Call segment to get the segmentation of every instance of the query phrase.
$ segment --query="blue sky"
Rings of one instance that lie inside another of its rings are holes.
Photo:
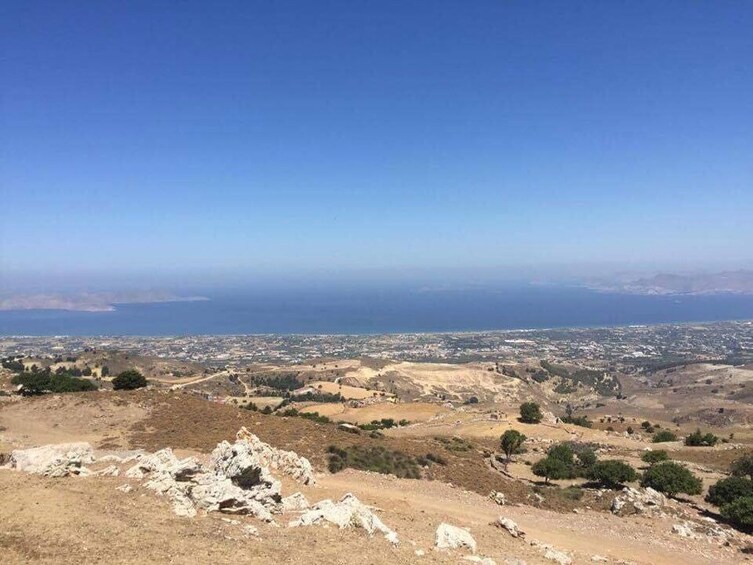
[[[6,279],[38,272],[50,279],[108,274],[133,277],[207,273],[275,277],[318,271],[336,276],[373,269],[400,277],[407,271],[603,267],[753,267],[753,4],[747,2],[529,2],[484,1],[152,2],[6,2],[0,10],[0,150],[0,182],[4,212],[0,228],[0,266]]]

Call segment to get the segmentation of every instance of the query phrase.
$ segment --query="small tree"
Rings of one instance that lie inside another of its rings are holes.
[[[526,438],[527,437],[518,431],[513,429],[509,429],[504,432],[500,439],[500,445],[506,457],[505,468],[506,470],[508,464],[511,460],[512,455],[518,452]]]
[[[753,453],[745,454],[731,463],[730,470],[733,476],[746,476],[752,480],[753,480]]]
[[[591,447],[585,446],[581,446],[579,449],[575,450],[575,453],[580,471],[581,476],[586,476],[597,462],[597,457],[595,452]]]
[[[753,496],[748,496],[736,500],[725,505],[720,508],[720,514],[725,518],[737,526],[748,528],[753,527]]]
[[[533,402],[527,402],[520,405],[520,421],[524,423],[534,424],[538,423],[543,419],[543,415],[538,404]]]
[[[718,441],[718,437],[711,433],[701,434],[703,433],[698,429],[686,437],[684,443],[687,446],[714,446]]]
[[[696,477],[685,467],[677,463],[670,461],[665,461],[651,466],[644,474],[641,483],[642,487],[649,487],[673,497],[679,493],[684,493],[693,495],[702,493],[702,482]]]
[[[140,372],[134,369],[124,371],[119,374],[112,380],[113,388],[116,390],[133,390],[147,386],[147,380]]]
[[[544,477],[547,484],[551,480],[555,480],[572,478],[572,467],[563,461],[559,459],[549,456],[536,462],[532,467],[532,472],[537,476]]]
[[[645,452],[641,457],[641,460],[651,465],[655,464],[660,462],[669,460],[669,456],[666,450],[653,450]]]
[[[652,439],[653,443],[671,442],[677,440],[677,436],[669,430],[661,430],[654,435]]]
[[[566,443],[561,443],[549,448],[547,452],[547,456],[561,461],[571,466],[574,464],[574,459],[575,453],[572,447]]]
[[[616,488],[624,483],[636,480],[637,474],[635,470],[628,464],[619,460],[606,460],[595,463],[590,472],[588,478],[597,482],[608,488]]]
[[[727,477],[719,481],[710,487],[705,500],[710,503],[720,507],[723,506],[740,498],[753,496],[753,481],[743,477]]]

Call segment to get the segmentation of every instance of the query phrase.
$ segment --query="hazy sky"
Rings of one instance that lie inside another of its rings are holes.
[[[0,180],[3,214],[0,224],[0,267],[7,278],[35,270],[53,279],[65,274],[213,272],[294,273],[318,268],[333,273],[375,267],[387,273],[414,269],[596,264],[750,266],[753,260],[753,3],[740,1],[556,2],[483,0],[148,2],[62,2],[6,1],[0,9]]]

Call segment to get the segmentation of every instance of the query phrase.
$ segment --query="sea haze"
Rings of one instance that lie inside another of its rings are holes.
[[[177,302],[118,305],[113,312],[77,312],[42,310],[0,312],[0,335],[175,335],[272,333],[287,334],[354,334],[431,332],[598,326],[753,319],[753,295],[651,296],[595,292],[587,289],[530,286],[496,291],[484,290],[354,290],[203,292],[211,300],[198,302]]]

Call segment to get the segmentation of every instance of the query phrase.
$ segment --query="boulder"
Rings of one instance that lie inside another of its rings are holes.
[[[328,499],[323,500],[314,505],[311,509],[301,515],[299,519],[289,523],[289,527],[296,527],[327,523],[335,524],[340,528],[354,527],[364,529],[370,536],[379,531],[391,544],[398,544],[397,534],[383,523],[368,507],[364,505],[353,495],[348,493],[336,503]]]
[[[548,548],[544,554],[544,558],[555,562],[561,565],[571,565],[572,559],[569,555],[561,551],[557,550],[553,548]]]
[[[496,491],[491,491],[489,498],[499,505],[505,505],[506,503],[506,497],[504,493]]]
[[[86,472],[84,465],[91,464],[94,460],[92,445],[85,442],[80,442],[43,446],[29,449],[15,450],[10,455],[10,467],[28,473],[38,474],[50,477],[63,477],[71,475],[78,475]]]
[[[295,493],[282,499],[282,509],[284,512],[293,511],[302,511],[307,510],[310,506],[308,501],[304,495],[299,492]]]
[[[475,540],[467,530],[444,523],[443,523],[436,529],[435,540],[435,549],[453,549],[466,548],[475,554],[477,545]]]
[[[525,533],[520,530],[515,522],[508,518],[500,516],[495,523],[496,526],[506,530],[512,537],[516,538],[525,536]]]

